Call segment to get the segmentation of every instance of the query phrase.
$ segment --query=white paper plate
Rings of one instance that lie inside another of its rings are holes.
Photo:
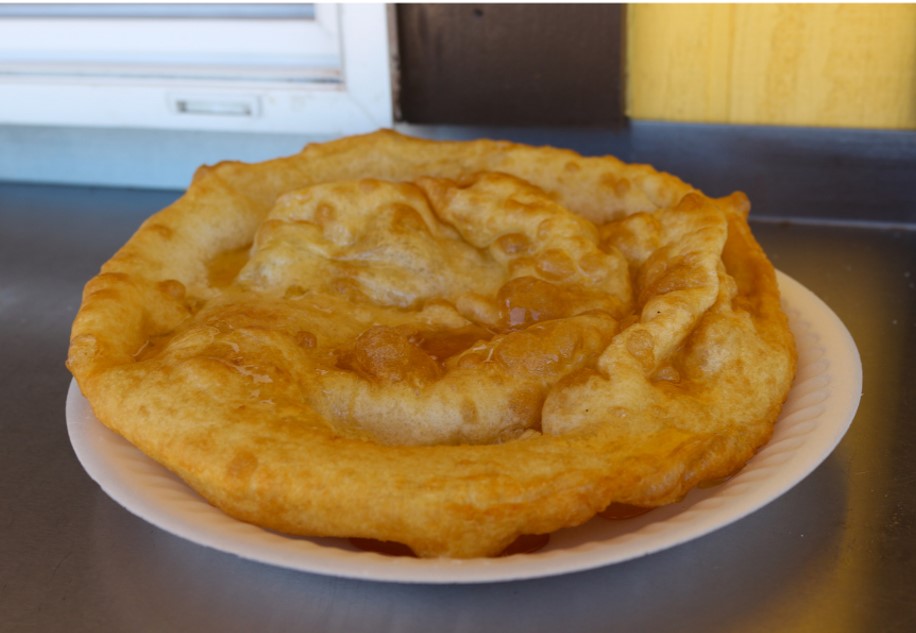
[[[467,561],[420,559],[388,556],[359,550],[345,540],[292,538],[234,520],[208,504],[180,480],[101,424],[73,381],[69,388],[66,412],[71,443],[84,468],[109,496],[142,519],[187,540],[260,562],[313,573],[380,581],[435,583],[493,582],[542,577],[595,568],[639,557],[690,541],[738,520],[782,495],[813,471],[832,452],[849,427],[859,403],[862,383],[861,362],[852,337],[830,308],[799,283],[780,273],[779,280],[787,313],[799,347],[799,372],[771,441],[737,475],[718,487],[694,490],[684,501],[629,520],[613,521],[597,518],[582,526],[553,534],[549,544],[537,553]]]

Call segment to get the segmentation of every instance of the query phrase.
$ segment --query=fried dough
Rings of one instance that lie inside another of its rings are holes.
[[[87,285],[72,331],[68,365],[100,421],[179,476],[215,506],[241,520],[293,535],[368,538],[407,544],[419,557],[495,556],[521,534],[544,534],[583,523],[614,502],[649,507],[676,502],[695,486],[733,474],[767,441],[794,378],[796,349],[780,304],[774,270],[747,227],[748,202],[742,193],[714,200],[672,176],[610,157],[588,158],[563,150],[489,141],[435,142],[384,131],[308,147],[296,155],[259,164],[225,163],[200,169],[183,198],[150,218]]]

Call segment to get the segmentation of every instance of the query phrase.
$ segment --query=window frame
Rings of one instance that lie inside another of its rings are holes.
[[[225,67],[222,74],[183,64],[155,64],[143,67],[83,64],[37,63],[0,58],[0,124],[51,126],[345,135],[393,125],[392,86],[387,9],[384,4],[353,5],[343,4],[316,4],[315,18],[307,29],[319,44],[308,49],[318,61],[330,58],[330,46],[337,46],[335,67],[326,64],[289,69],[274,67],[277,77],[264,79],[264,68]],[[220,19],[191,19],[190,24],[211,33],[232,31],[239,21]],[[62,22],[57,18],[14,18],[18,29],[34,29]],[[105,18],[84,20],[87,33],[96,32]],[[269,27],[270,20],[258,20],[260,28]],[[137,24],[150,18],[135,18]]]

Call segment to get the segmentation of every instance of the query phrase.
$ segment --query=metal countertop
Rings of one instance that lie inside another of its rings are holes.
[[[79,304],[82,286],[148,215],[174,200],[175,192],[0,184],[0,529],[0,631],[347,631],[466,631],[473,632],[600,631],[859,632],[916,630],[916,359],[916,231],[901,228],[758,221],[752,227],[776,266],[819,295],[842,319],[858,344],[864,371],[864,396],[849,433],[830,457],[798,486],[752,515],[698,540],[634,561],[559,577],[488,585],[440,586],[387,584],[331,578],[275,568],[197,546],[145,523],[108,498],[83,470],[70,447],[63,410],[70,377],[64,366],[70,325]]]

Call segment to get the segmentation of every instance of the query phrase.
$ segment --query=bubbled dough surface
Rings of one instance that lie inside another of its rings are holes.
[[[253,306],[246,316],[266,319],[269,328],[279,319],[295,323],[272,365],[292,364],[305,401],[340,432],[366,436],[387,444],[488,443],[517,437],[527,430],[539,431],[542,404],[554,382],[595,360],[612,337],[631,300],[628,268],[620,253],[601,251],[595,226],[574,215],[530,185],[509,176],[491,174],[461,184],[425,178],[411,184],[366,180],[319,185],[282,196],[258,231],[248,261],[238,274],[237,289],[251,301],[273,300],[271,314]],[[223,348],[230,362],[243,366],[244,340]],[[220,309],[203,315],[205,322],[220,318],[226,335],[237,327]],[[238,303],[228,309],[238,315]]]
[[[422,556],[492,556],[519,534],[546,532],[583,522],[613,501],[652,506],[675,501],[696,484],[733,473],[766,441],[792,380],[795,358],[771,266],[747,229],[743,196],[713,201],[669,176],[611,159],[584,159],[567,152],[488,142],[432,143],[382,133],[308,148],[298,156],[258,165],[227,164],[201,171],[184,199],[150,219],[88,285],[74,327],[68,363],[101,420],[180,476],[213,503],[238,518],[294,534],[369,537],[406,543]]]

